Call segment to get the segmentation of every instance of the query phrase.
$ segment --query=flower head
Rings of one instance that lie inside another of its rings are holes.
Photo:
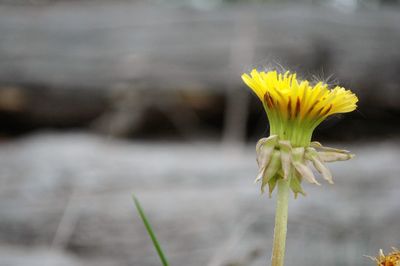
[[[313,184],[319,184],[308,164],[312,163],[314,167],[329,183],[333,183],[331,173],[324,163],[336,161],[347,160],[353,157],[348,151],[324,147],[320,143],[311,141],[313,131],[324,119],[333,114],[350,112],[356,109],[358,99],[354,93],[339,86],[329,89],[327,84],[321,82],[313,84],[306,80],[298,80],[295,73],[286,72],[283,74],[276,71],[260,72],[254,70],[249,74],[243,74],[242,79],[255,93],[263,103],[270,125],[270,137],[261,139],[257,144],[256,148],[259,171],[256,181],[262,180],[261,188],[263,192],[267,183],[271,194],[276,185],[278,179],[282,178],[288,181],[296,197],[298,193],[305,194],[300,185],[303,178]]]
[[[242,79],[255,93],[264,105],[270,124],[270,135],[278,135],[280,139],[290,140],[293,146],[303,146],[310,143],[313,130],[326,118],[333,114],[350,112],[356,109],[356,104],[358,100],[354,93],[341,87],[337,86],[330,90],[327,84],[320,82],[313,84],[306,80],[298,80],[296,73],[286,72],[283,74],[276,71],[260,72],[254,69],[250,74],[243,74]]]
[[[372,259],[378,264],[375,265],[380,266],[400,266],[400,251],[395,248],[393,248],[393,251],[387,255],[384,254],[382,250],[382,248],[379,252],[379,256],[377,257],[369,257]]]

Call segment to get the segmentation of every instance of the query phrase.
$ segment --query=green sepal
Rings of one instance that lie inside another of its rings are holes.
[[[258,141],[256,147],[257,158],[256,159],[259,167],[261,168],[265,167],[269,164],[274,150],[276,145],[277,145],[278,137],[277,135],[272,135],[267,138],[263,138]]]
[[[265,187],[268,183],[271,178],[273,178],[281,167],[280,152],[276,150],[275,149],[272,153],[271,158],[269,164],[265,169],[262,174],[263,174],[262,180],[261,191],[264,192],[264,189]]]
[[[283,173],[283,177],[284,179],[288,179],[290,175],[291,169],[291,155],[292,149],[290,141],[284,140],[280,140],[279,143],[281,157],[281,161]]]
[[[296,199],[299,193],[303,195],[304,196],[306,196],[306,194],[303,190],[301,184],[301,178],[297,173],[291,178],[290,183],[290,187],[294,194],[294,196]]]
[[[312,171],[307,165],[307,164],[304,159],[304,147],[298,147],[292,149],[292,164],[296,170],[298,174],[308,181],[309,182],[318,185],[320,185],[316,179]]]
[[[268,183],[269,187],[269,195],[270,199],[272,197],[272,193],[276,186],[278,179],[279,178],[283,178],[278,175],[280,174],[276,174],[276,175],[269,179]]]

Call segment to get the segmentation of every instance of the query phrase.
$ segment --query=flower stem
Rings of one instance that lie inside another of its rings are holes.
[[[289,180],[280,179],[277,183],[278,189],[276,212],[273,244],[272,259],[272,266],[283,266],[284,264],[285,249],[286,241],[287,228],[288,214],[289,190]]]

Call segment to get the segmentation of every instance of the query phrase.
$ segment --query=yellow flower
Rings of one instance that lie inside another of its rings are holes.
[[[329,183],[333,183],[332,176],[329,170],[324,163],[351,159],[354,155],[347,151],[322,146],[319,142],[311,142],[313,130],[325,119],[332,114],[351,112],[356,109],[358,99],[354,93],[339,86],[329,89],[328,85],[322,82],[312,84],[306,80],[298,80],[296,74],[288,72],[281,74],[276,71],[260,72],[252,70],[250,74],[243,74],[242,79],[255,93],[263,103],[270,125],[270,136],[258,141],[256,148],[259,171],[256,181],[262,181],[261,190],[263,190],[268,183],[270,195],[274,189],[279,179],[287,180],[296,197],[298,193],[304,194],[301,185],[302,178],[313,184],[319,184],[309,166],[310,162],[314,167]]]
[[[350,91],[338,86],[330,90],[327,84],[320,82],[314,85],[306,80],[298,80],[296,73],[286,72],[282,74],[276,71],[260,72],[254,69],[250,74],[242,74],[243,81],[252,89],[262,102],[266,111],[270,124],[271,135],[277,134],[282,140],[290,140],[293,146],[305,146],[310,143],[313,130],[327,117],[333,114],[350,112],[356,109],[357,97]]]
[[[372,259],[377,263],[377,266],[400,266],[400,251],[395,248],[393,248],[393,252],[392,252],[387,255],[384,254],[382,250],[382,248],[379,252],[379,256],[375,258],[373,257],[369,257]]]

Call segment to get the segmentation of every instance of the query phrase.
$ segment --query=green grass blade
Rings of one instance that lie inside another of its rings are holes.
[[[169,264],[154,233],[154,232],[142,208],[138,199],[133,195],[133,199],[138,212],[144,224],[149,235],[158,254],[163,265],[164,266],[169,266]]]

